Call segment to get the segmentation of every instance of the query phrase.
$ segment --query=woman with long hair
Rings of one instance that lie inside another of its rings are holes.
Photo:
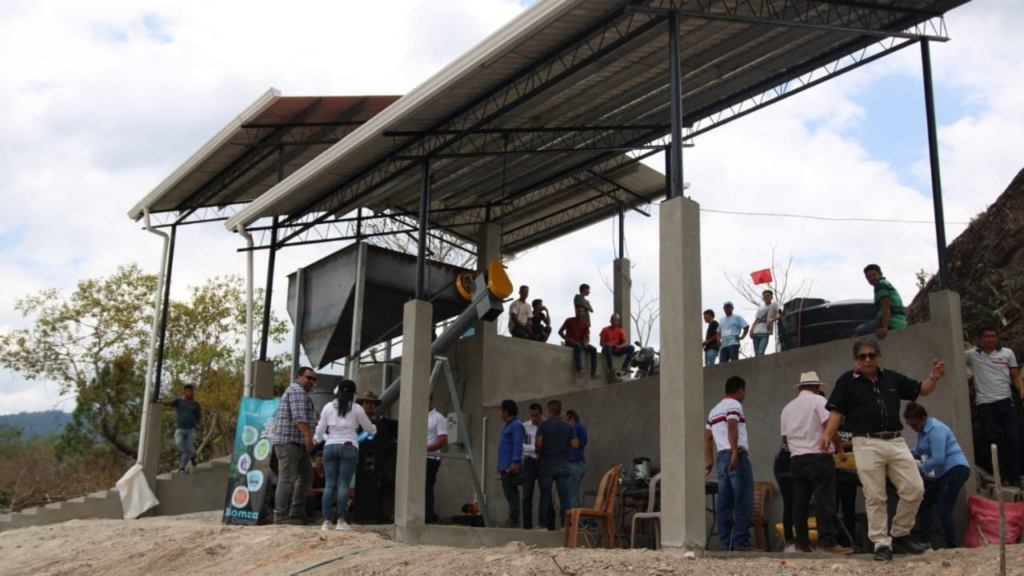
[[[343,531],[351,529],[344,519],[348,498],[348,488],[358,463],[358,430],[361,428],[371,434],[376,434],[376,427],[369,419],[361,406],[354,402],[356,391],[356,383],[346,379],[339,384],[335,391],[335,399],[323,407],[315,434],[315,441],[319,443],[326,439],[323,460],[325,475],[325,486],[323,494],[323,507],[324,521],[321,530],[329,530],[332,525],[330,518],[331,505],[336,501],[336,530]]]

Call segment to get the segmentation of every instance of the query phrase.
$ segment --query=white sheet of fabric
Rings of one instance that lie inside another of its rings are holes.
[[[135,519],[148,510],[158,505],[159,501],[148,485],[141,465],[137,463],[132,467],[116,482],[116,488],[119,492],[123,510],[123,519]]]

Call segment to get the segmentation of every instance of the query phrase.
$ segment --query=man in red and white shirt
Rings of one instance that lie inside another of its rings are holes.
[[[828,385],[819,379],[816,372],[801,373],[800,381],[794,387],[799,389],[798,396],[784,407],[781,416],[781,434],[791,453],[791,475],[793,499],[792,509],[796,534],[796,549],[800,552],[811,552],[808,523],[808,514],[812,493],[815,498],[819,551],[842,554],[850,553],[852,549],[839,546],[836,540],[835,509],[835,469],[832,453],[822,453],[820,446],[830,414],[826,407],[827,401],[820,393],[822,387]],[[841,442],[836,434],[832,443],[845,460]]]
[[[636,349],[629,344],[624,330],[621,326],[621,320],[619,314],[613,314],[610,319],[610,325],[602,329],[599,335],[601,350],[606,362],[609,383],[617,373],[628,373]],[[612,355],[617,356],[624,356],[621,371],[613,370]]]
[[[746,383],[741,377],[733,376],[726,381],[725,396],[710,412],[705,428],[705,445],[706,461],[705,476],[709,475],[713,468],[717,468],[718,492],[716,515],[719,537],[724,550],[754,551],[750,546],[749,531],[753,509],[753,479],[745,417],[741,403],[745,399]]]

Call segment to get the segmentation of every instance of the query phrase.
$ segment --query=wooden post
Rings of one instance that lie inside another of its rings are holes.
[[[998,455],[998,445],[992,444],[991,449],[994,479],[999,509],[1000,522],[999,531],[999,550],[1000,576],[1006,576],[1006,554],[1005,547],[1006,531],[1005,510],[1003,498],[1002,486]]]

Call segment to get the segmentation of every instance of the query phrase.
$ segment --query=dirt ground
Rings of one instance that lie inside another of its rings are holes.
[[[688,559],[679,553],[644,550],[532,549],[515,542],[500,548],[466,549],[399,545],[374,532],[323,532],[317,527],[226,527],[219,524],[219,517],[194,515],[190,517],[144,519],[133,521],[103,520],[75,520],[61,524],[0,532],[0,572],[6,575],[60,575],[213,574],[238,576],[308,574],[426,575],[430,574],[516,576],[553,575],[685,574],[718,576],[759,575],[866,574],[912,576],[991,576],[999,573],[996,548],[930,552],[918,557],[900,557],[891,564],[876,563],[865,557],[796,558],[792,555],[767,557],[744,554],[729,558]],[[1008,574],[1024,574],[1024,548],[1012,545],[1008,550]]]

